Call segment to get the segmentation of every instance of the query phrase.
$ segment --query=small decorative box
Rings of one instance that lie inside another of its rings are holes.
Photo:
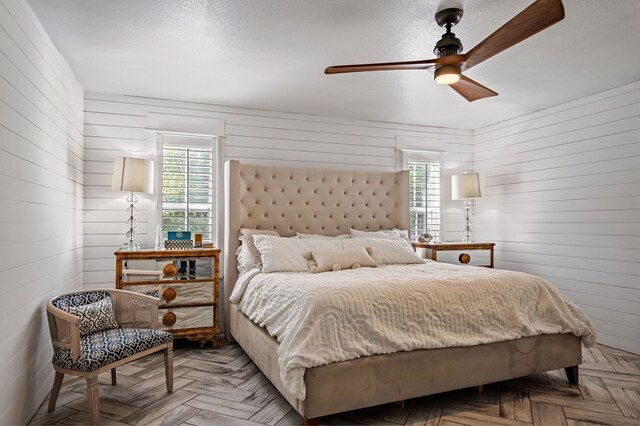
[[[165,240],[165,249],[168,250],[188,250],[193,249],[193,241],[191,240]]]
[[[168,231],[168,240],[190,240],[192,239],[191,235],[191,231]]]

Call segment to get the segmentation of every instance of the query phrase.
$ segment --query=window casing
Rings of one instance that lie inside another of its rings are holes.
[[[165,136],[160,144],[161,148],[160,160],[161,168],[159,210],[161,227],[164,239],[167,235],[167,231],[176,231],[185,230],[203,234],[203,240],[207,242],[215,242],[215,184],[214,180],[215,172],[215,151],[211,140],[199,140],[199,143],[185,143]]]
[[[433,242],[441,241],[442,230],[441,211],[442,204],[441,199],[441,162],[438,154],[430,155],[422,155],[408,156],[407,161],[407,168],[409,172],[410,224],[410,236],[412,241],[416,241],[421,234],[428,233],[433,237]]]

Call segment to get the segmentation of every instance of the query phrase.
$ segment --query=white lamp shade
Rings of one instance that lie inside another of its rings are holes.
[[[112,189],[117,190],[132,192],[149,193],[153,193],[153,185],[154,165],[153,161],[136,158],[126,157],[119,157],[114,159],[114,164],[112,182]]]
[[[461,200],[481,197],[479,178],[479,173],[466,173],[459,175],[452,175],[452,200]]]

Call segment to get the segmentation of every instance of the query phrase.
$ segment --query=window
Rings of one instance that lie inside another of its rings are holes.
[[[162,142],[161,174],[161,196],[160,205],[163,235],[166,237],[168,230],[187,230],[197,233],[202,233],[204,241],[210,242],[214,241],[214,219],[215,213],[213,209],[215,197],[214,174],[214,151],[211,142],[197,145],[186,145],[171,143],[169,137],[165,137],[166,141]]]
[[[434,241],[441,241],[441,205],[440,174],[440,164],[439,160],[431,159],[427,160],[423,159],[413,159],[409,158],[407,163],[409,172],[410,202],[410,236],[412,241],[417,241],[418,236],[426,232],[432,236]]]

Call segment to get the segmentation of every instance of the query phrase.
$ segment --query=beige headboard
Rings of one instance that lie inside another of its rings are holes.
[[[240,163],[236,161],[227,161],[225,165],[225,207],[224,278],[225,330],[228,337],[228,300],[238,276],[236,251],[240,243],[238,237],[241,228],[276,230],[281,236],[294,236],[296,232],[329,235],[349,233],[351,228],[363,230],[409,229],[409,195],[408,172],[389,172],[322,170],[261,166]]]

